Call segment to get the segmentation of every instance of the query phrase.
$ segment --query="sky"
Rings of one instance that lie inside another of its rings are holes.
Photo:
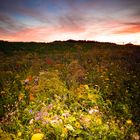
[[[70,39],[79,40],[91,40],[105,42],[112,42],[120,44],[127,43],[140,44],[140,0],[0,0],[0,40],[17,41],[22,41],[27,42],[25,41],[46,42],[51,42],[57,40],[66,40]]]

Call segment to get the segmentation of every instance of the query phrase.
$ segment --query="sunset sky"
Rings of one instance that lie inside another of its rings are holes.
[[[140,44],[140,0],[0,0],[0,40],[17,41],[31,41],[48,42],[56,40],[66,40],[70,39],[81,40],[91,40],[113,42],[121,44],[130,42],[136,44]]]

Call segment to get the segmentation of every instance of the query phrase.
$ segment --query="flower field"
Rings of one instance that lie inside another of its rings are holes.
[[[69,40],[69,41],[62,42],[58,41],[50,43],[21,43],[0,42],[0,106],[0,139],[3,140],[101,140],[139,140],[140,138],[139,132],[140,128],[140,46],[119,45],[107,43],[76,41]]]

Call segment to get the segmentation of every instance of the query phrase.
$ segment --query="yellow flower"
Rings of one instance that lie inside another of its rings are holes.
[[[69,131],[68,130],[67,128],[64,128],[63,131],[65,134]]]
[[[87,90],[89,90],[89,86],[88,85],[84,85],[84,88]]]
[[[97,118],[96,122],[99,126],[100,125],[102,124],[102,120],[99,118]]]
[[[34,101],[35,99],[35,98],[31,92],[29,95],[29,99],[30,101]]]
[[[20,132],[17,133],[18,137],[19,137],[23,134]]]
[[[83,89],[84,87],[84,85],[80,84],[80,89]]]
[[[38,128],[37,128],[33,131],[37,133],[41,132],[42,131]]]
[[[80,128],[80,123],[78,122],[76,122],[75,125],[76,128]]]
[[[132,124],[132,121],[131,120],[127,120],[126,123],[130,125]]]
[[[89,115],[84,115],[86,116],[82,115],[80,117],[80,123],[87,127],[89,127],[91,123],[91,117],[93,116]]]
[[[24,94],[22,93],[20,93],[18,97],[19,102],[20,101],[24,98]]]
[[[41,133],[38,133],[34,134],[31,138],[31,140],[42,140],[44,136],[45,135]]]
[[[65,126],[62,130],[61,138],[62,137],[64,137],[62,138],[67,137],[68,131],[68,130]]]
[[[105,78],[106,81],[109,81],[109,78]]]

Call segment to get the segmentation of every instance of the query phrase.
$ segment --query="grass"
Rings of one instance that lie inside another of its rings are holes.
[[[6,42],[0,41],[0,83],[1,101],[0,116],[1,120],[0,137],[3,140],[31,140],[50,140],[60,140],[74,139],[81,140],[95,140],[101,139],[106,140],[131,139],[136,140],[140,139],[139,133],[140,125],[140,120],[139,116],[140,112],[140,77],[140,46],[129,45],[125,46],[107,43],[102,43],[89,41],[76,41],[71,40],[63,42],[59,41],[49,43],[28,43]]]

